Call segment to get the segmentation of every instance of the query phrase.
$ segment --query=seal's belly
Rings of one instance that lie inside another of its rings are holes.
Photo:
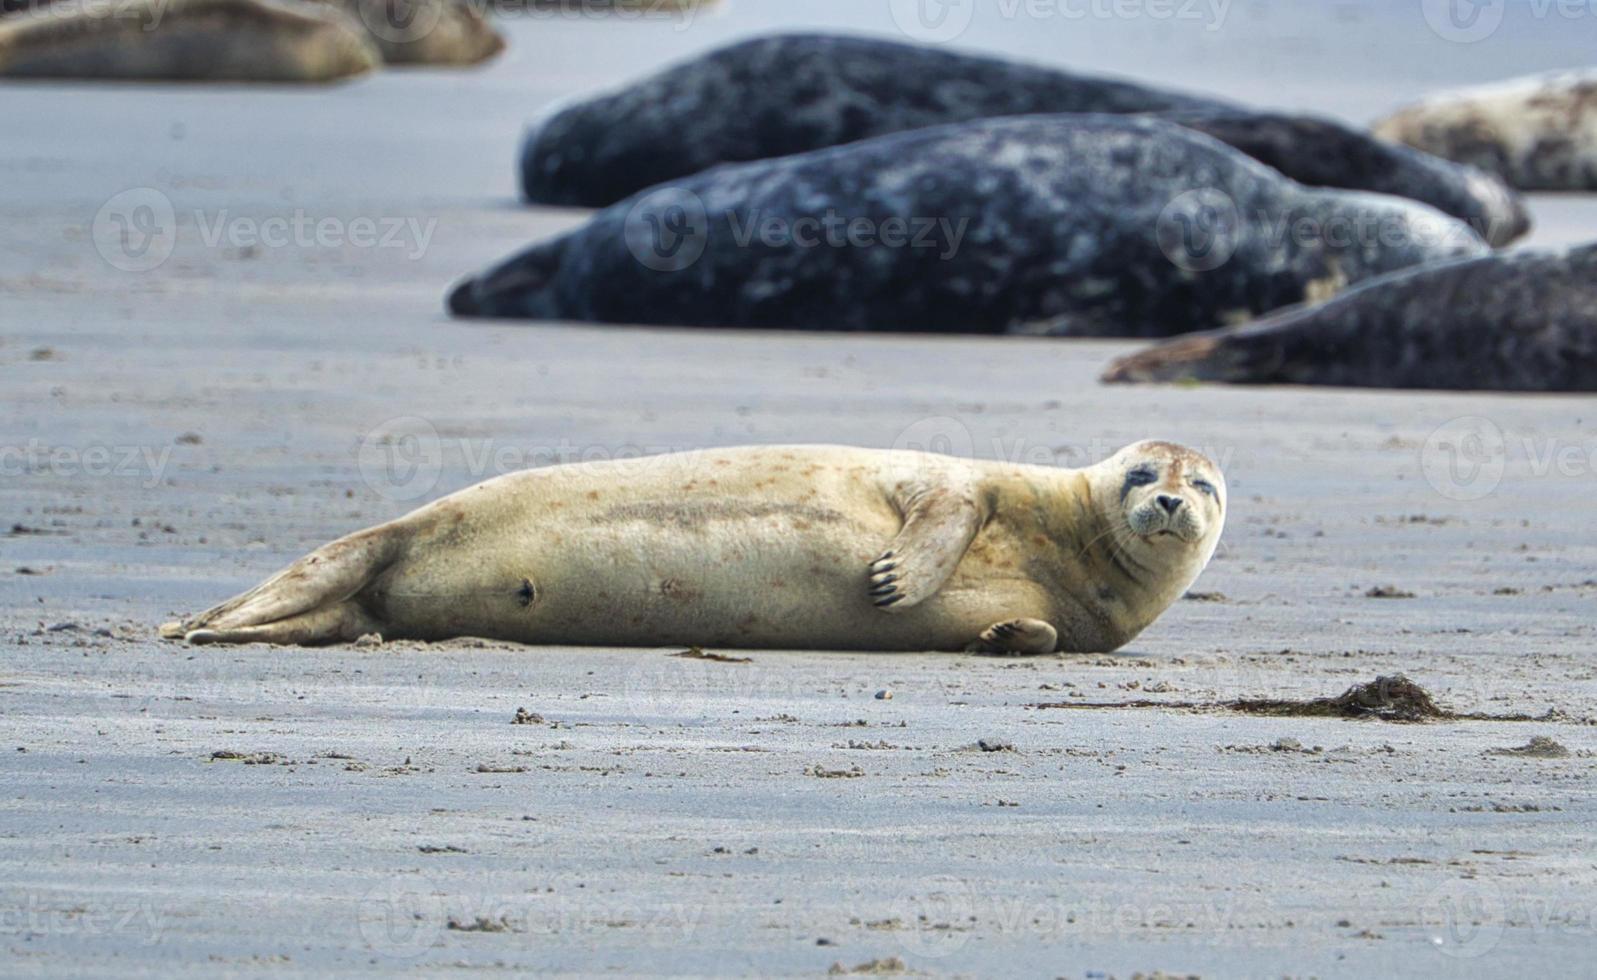
[[[538,644],[903,649],[959,649],[997,620],[1018,614],[1012,588],[962,567],[939,594],[915,609],[889,615],[868,600],[868,566],[900,529],[900,517],[873,481],[844,474],[811,474],[802,493],[741,492],[723,482],[717,492],[660,494],[645,486],[593,498],[579,487],[519,507],[511,522],[441,524],[450,547],[433,542],[375,585],[367,598],[404,634],[424,636],[481,635]]]

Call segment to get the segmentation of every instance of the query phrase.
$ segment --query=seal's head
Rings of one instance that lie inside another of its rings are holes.
[[[1225,481],[1219,467],[1201,453],[1170,442],[1146,441],[1129,445],[1099,466],[1099,492],[1107,494],[1121,521],[1117,538],[1121,546],[1146,547],[1164,556],[1170,564],[1190,571],[1194,575],[1205,566],[1216,548],[1224,522],[1227,502]]]

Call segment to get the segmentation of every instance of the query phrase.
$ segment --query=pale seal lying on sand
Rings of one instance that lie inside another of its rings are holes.
[[[96,5],[51,6],[0,20],[0,77],[164,81],[271,82],[323,82],[369,72],[380,64],[380,56],[358,25],[341,12],[309,4],[271,2],[267,0],[166,0],[158,7],[151,1],[149,17],[107,15]]]
[[[1317,384],[1368,387],[1540,391],[1597,391],[1597,244],[1558,253],[1528,251],[1450,263],[1381,278],[1354,289],[1317,308],[1290,311],[1247,326],[1181,338],[1114,362],[1104,377],[1111,382],[1203,380],[1242,383]]]
[[[1142,442],[1086,469],[965,461],[933,454],[824,446],[738,448],[522,471],[455,493],[390,523],[346,536],[310,554],[249,592],[191,619],[161,627],[162,636],[194,642],[320,644],[353,640],[365,634],[432,640],[472,635],[534,644],[634,646],[691,645],[802,649],[965,650],[1029,654],[1110,651],[1135,638],[1192,584],[1215,551],[1226,513],[1226,487],[1218,468],[1197,452],[1164,442]]]
[[[1597,190],[1597,71],[1578,71],[1540,75],[1439,94],[1401,110],[1374,125],[1376,135],[1496,174],[1515,187],[1526,190]]]
[[[1067,113],[1153,113],[1206,132],[1305,184],[1395,194],[1425,202],[1470,224],[1494,244],[1505,244],[1529,229],[1524,207],[1506,187],[1486,174],[1385,142],[1331,120],[1283,113],[1256,112],[1213,99],[992,58],[861,37],[796,34],[757,39],[717,50],[611,93],[555,112],[529,134],[523,146],[521,167],[524,195],[530,202],[603,208],[650,186],[673,181],[723,163],[777,157],[923,127],[1004,116]]]
[[[529,249],[453,291],[449,308],[460,315],[696,326],[1162,337],[1242,321],[1266,311],[1332,294],[1348,284],[1408,266],[1487,252],[1471,229],[1427,206],[1396,197],[1306,188],[1207,136],[1168,122],[1128,116],[1057,115],[996,119],[918,130],[790,157],[720,167],[613,206],[567,234]]]
[[[307,0],[327,4],[344,10],[367,30],[386,64],[462,66],[477,64],[495,57],[505,49],[505,42],[472,0]]]

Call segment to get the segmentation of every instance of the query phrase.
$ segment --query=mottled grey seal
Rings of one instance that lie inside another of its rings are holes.
[[[369,72],[380,64],[380,56],[358,25],[342,12],[308,4],[244,0],[148,0],[149,16],[105,16],[103,10],[83,5],[56,5],[0,19],[0,77],[173,81],[324,82]]]
[[[249,592],[160,632],[195,642],[314,644],[354,640],[365,633],[430,640],[476,636],[537,644],[959,651],[970,648],[1002,653],[1095,652],[1116,649],[1139,634],[1192,584],[1214,553],[1224,522],[1226,495],[1222,474],[1205,456],[1169,443],[1141,442],[1090,468],[1069,469],[966,460],[924,453],[829,446],[762,447],[702,451],[626,461],[570,464],[509,474],[448,496],[393,522],[343,537],[305,557]]]
[[[722,48],[611,93],[554,111],[524,141],[521,164],[523,195],[533,203],[604,207],[653,185],[674,181],[715,165],[787,155],[912,129],[1000,116],[1064,113],[1155,113],[1201,130],[1309,185],[1390,193],[1423,201],[1470,224],[1494,244],[1507,243],[1529,228],[1525,209],[1505,186],[1483,173],[1385,142],[1329,119],[1274,112],[1257,112],[1210,98],[987,57],[864,37],[797,34],[761,38]]]
[[[1484,171],[1369,136],[1336,121],[1312,115],[1224,108],[1160,112],[1158,117],[1207,134],[1276,169],[1300,183],[1319,187],[1369,191],[1417,200],[1465,222],[1493,246],[1502,247],[1524,236],[1533,224],[1523,200],[1499,178]]]
[[[1203,380],[1239,383],[1317,384],[1368,387],[1540,391],[1597,391],[1597,244],[1561,252],[1526,251],[1448,263],[1384,277],[1357,287],[1317,308],[1288,311],[1250,325],[1180,338],[1116,361],[1104,376],[1110,382]]]
[[[1306,188],[1202,133],[1162,121],[1129,116],[1055,115],[995,119],[910,131],[799,155],[716,168],[607,208],[573,231],[527,250],[454,290],[448,305],[458,315],[698,326],[1158,337],[1242,321],[1269,310],[1329,295],[1348,284],[1408,266],[1486,252],[1486,245],[1466,226],[1425,205],[1396,197]]]
[[[1399,111],[1375,124],[1374,132],[1381,137],[1496,174],[1512,186],[1526,190],[1597,190],[1597,71],[1575,71],[1540,75],[1438,94]]]
[[[1219,107],[1218,102],[1113,80],[1074,75],[1007,61],[863,37],[799,34],[752,39],[721,48],[604,96],[571,105],[542,122],[525,140],[522,161],[523,190],[529,201],[603,208],[650,186],[679,179],[724,162],[742,162],[814,150],[904,130],[991,117],[1066,112],[1128,113],[1175,108]]]

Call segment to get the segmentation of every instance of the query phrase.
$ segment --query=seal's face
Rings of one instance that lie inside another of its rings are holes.
[[[1201,550],[1203,561],[1212,553],[1225,517],[1225,484],[1219,469],[1204,455],[1167,442],[1142,442],[1126,448],[1108,462],[1111,478],[1118,478],[1120,503],[1126,525],[1132,534],[1150,546]]]

